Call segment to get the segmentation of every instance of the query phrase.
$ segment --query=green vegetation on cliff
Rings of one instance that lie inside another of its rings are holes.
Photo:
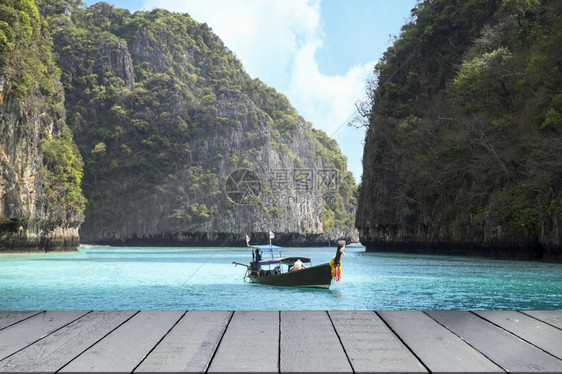
[[[3,131],[0,143],[0,152],[4,158],[3,172],[10,173],[12,168],[17,175],[18,189],[34,190],[32,181],[24,175],[30,170],[39,178],[44,190],[31,192],[37,201],[27,203],[37,205],[37,207],[18,206],[9,192],[4,197],[6,206],[14,205],[13,211],[3,213],[9,215],[3,218],[35,219],[60,225],[79,225],[84,207],[84,200],[81,189],[82,163],[80,155],[73,141],[71,133],[64,122],[65,110],[63,105],[64,93],[60,80],[60,70],[54,61],[51,36],[33,0],[2,0],[0,4],[0,105],[2,105],[0,112],[4,114],[0,127]],[[44,216],[32,216],[34,212],[43,212]],[[26,155],[18,154],[22,149],[31,153]],[[8,190],[13,189],[10,185],[13,181],[9,180],[6,185]],[[41,165],[42,160],[43,167],[39,170],[33,170],[36,165]],[[28,164],[21,164],[19,160],[30,160]],[[10,131],[11,126],[20,127]]]
[[[375,68],[377,84],[371,94],[372,103],[364,160],[364,171],[356,223],[362,239],[374,243],[443,243],[536,248],[538,256],[559,252],[561,246],[562,196],[562,7],[561,1],[537,0],[480,0],[462,1],[436,0],[420,2],[413,11],[412,18]]]
[[[260,174],[266,193],[268,173],[277,168],[333,168],[339,175],[338,197],[327,199],[320,217],[328,237],[349,233],[354,221],[355,187],[346,169],[345,161],[335,142],[330,143],[323,133],[311,130],[285,97],[257,79],[251,79],[245,72],[240,62],[207,25],[196,22],[188,15],[160,10],[131,13],[102,2],[85,9],[81,1],[38,0],[38,6],[52,35],[66,97],[67,120],[84,161],[84,192],[88,200],[84,230],[91,240],[104,235],[114,237],[120,225],[128,238],[146,235],[149,230],[192,231],[207,232],[221,230],[240,231],[243,224],[252,227],[258,216],[272,220],[283,218],[288,227],[291,221],[308,222],[294,226],[308,232],[317,230],[315,214],[303,211],[298,217],[285,206],[255,202],[251,216],[233,205],[222,191],[227,175],[237,168],[253,169]],[[242,221],[219,225],[219,217],[226,221]],[[160,217],[148,217],[156,209]],[[235,213],[241,216],[227,217]]]

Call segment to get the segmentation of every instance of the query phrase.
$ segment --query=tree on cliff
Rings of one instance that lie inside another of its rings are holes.
[[[64,92],[60,80],[60,71],[55,63],[52,51],[52,40],[33,0],[10,1],[5,0],[0,3],[0,163],[1,167],[0,182],[0,250],[74,249],[78,244],[77,227],[82,223],[85,200],[81,191],[82,160],[73,141],[71,133],[65,123]]]
[[[536,257],[559,254],[562,238],[559,223],[562,218],[562,108],[561,104],[562,4],[558,1],[479,0],[475,1],[421,1],[412,13],[412,21],[403,27],[401,35],[387,51],[375,69],[378,84],[371,93],[372,105],[368,119],[369,126],[363,162],[364,168],[356,223],[364,241],[382,244],[386,242],[407,243],[448,243],[454,245],[534,248]]]
[[[206,24],[198,23],[187,14],[173,13],[161,9],[131,13],[102,2],[87,8],[80,2],[63,2],[59,0],[41,0],[38,7],[47,19],[65,86],[68,121],[85,163],[83,188],[89,203],[81,233],[88,241],[126,241],[158,238],[167,241],[189,244],[202,237],[217,241],[218,235],[226,233],[239,237],[241,231],[266,231],[273,227],[278,231],[314,236],[324,241],[348,234],[353,226],[355,198],[353,181],[346,169],[345,160],[336,144],[327,144],[324,134],[314,130],[300,116],[285,97],[258,80],[249,78],[239,61]],[[336,171],[340,179],[333,199],[324,199],[320,188],[305,196],[292,185],[288,195],[274,195],[272,177],[278,170],[315,172],[326,169]],[[224,186],[228,175],[236,169],[251,169],[259,175],[263,186],[262,195],[246,207],[238,205],[225,195]]]

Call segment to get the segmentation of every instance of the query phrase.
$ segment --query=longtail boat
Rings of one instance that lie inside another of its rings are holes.
[[[338,241],[338,248],[335,256],[330,262],[319,265],[313,266],[310,259],[305,257],[283,257],[282,252],[282,247],[270,245],[251,245],[253,261],[248,265],[237,262],[232,262],[236,265],[246,266],[245,281],[258,284],[276,286],[293,287],[316,288],[329,289],[333,279],[339,282],[341,274],[341,256],[345,247],[345,241]],[[261,252],[268,255],[266,259],[261,259]]]

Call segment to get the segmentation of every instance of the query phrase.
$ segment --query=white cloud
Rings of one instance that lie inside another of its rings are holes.
[[[303,116],[313,118],[312,122],[316,127],[324,129],[329,135],[333,134],[348,118],[355,110],[355,102],[363,99],[365,95],[365,82],[375,62],[351,67],[345,75],[328,76],[321,73],[314,53],[318,47],[318,43],[312,43],[301,48],[295,57],[293,70],[290,83],[290,89],[288,93]]]
[[[290,74],[294,57],[303,42],[320,30],[319,1],[315,0],[205,0],[146,0],[143,5],[143,9],[164,8],[172,11],[185,12],[197,21],[207,23],[222,40],[229,49],[233,51],[242,62],[247,72],[253,77],[257,77],[268,84],[277,88],[278,84],[289,81]]]
[[[362,100],[365,94],[365,82],[375,62],[350,67],[344,75],[329,76],[321,73],[315,52],[322,47],[324,37],[319,0],[146,0],[142,8],[148,10],[155,8],[163,8],[173,11],[187,13],[197,21],[207,23],[226,45],[241,61],[250,76],[258,78],[286,95],[300,114],[316,128],[322,129],[331,135],[352,115],[355,109],[355,102]],[[350,167],[357,179],[361,158],[356,154],[361,145],[363,131],[351,139],[338,139],[344,153],[348,153],[347,149],[353,150],[354,154],[347,154],[350,163],[357,164]],[[342,142],[350,142],[346,147]]]

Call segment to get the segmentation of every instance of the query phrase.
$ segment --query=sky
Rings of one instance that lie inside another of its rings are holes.
[[[348,160],[348,169],[353,173],[356,183],[361,181],[365,127],[358,128],[346,125],[357,116],[356,105],[367,100],[366,86],[369,79],[373,79],[373,70],[383,53],[392,43],[393,37],[399,35],[401,27],[410,20],[410,11],[416,4],[417,0],[105,0],[116,7],[135,11],[162,8],[175,12],[188,13],[196,22],[207,23],[242,63],[247,73],[253,78],[257,78],[286,96],[303,118],[335,139]],[[94,0],[85,0],[88,6],[98,2]]]

